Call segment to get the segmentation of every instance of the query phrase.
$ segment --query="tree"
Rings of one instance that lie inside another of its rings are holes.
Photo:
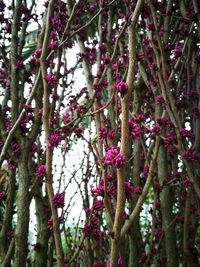
[[[198,1],[120,0],[79,1],[69,0],[49,0],[44,3],[42,14],[37,1],[0,1],[0,17],[1,25],[0,82],[1,98],[0,115],[0,161],[1,165],[0,194],[0,256],[1,266],[59,266],[130,266],[182,266],[186,267],[199,266],[200,219],[200,121],[199,36],[200,22]],[[76,208],[75,197],[79,194],[82,200],[85,217],[84,226],[80,220],[74,225],[68,225],[69,211]],[[30,204],[34,199],[37,222],[36,227],[37,236],[35,244],[29,244],[28,238],[30,233]],[[80,148],[85,144],[80,158],[69,178],[65,173],[69,164],[66,159],[74,149]],[[77,186],[68,204],[65,199],[70,183]],[[61,171],[55,171],[54,165],[59,163],[55,158],[56,152],[62,156]],[[70,55],[79,47],[73,67],[69,66]],[[85,86],[80,88],[78,80],[85,78]]]

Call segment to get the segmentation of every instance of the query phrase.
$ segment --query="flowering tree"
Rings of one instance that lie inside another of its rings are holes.
[[[56,266],[125,266],[165,266],[169,267],[182,266],[186,267],[199,266],[200,218],[200,69],[199,37],[200,33],[199,1],[119,0],[79,1],[69,0],[50,0],[45,2],[41,8],[36,0],[28,1],[24,0],[6,1],[0,0],[1,37],[0,42],[0,152],[1,173],[0,180],[0,265],[17,267],[28,266]],[[81,198],[85,215],[83,223],[80,219],[74,226],[68,224],[70,210],[76,210],[76,202],[73,202],[77,193]],[[71,178],[65,175],[69,163],[65,160],[72,150],[81,148],[84,143],[84,149],[80,160],[71,172]],[[33,244],[29,242],[31,213],[30,204],[34,201],[35,205],[36,221],[36,239]],[[65,199],[70,182],[74,184],[74,194],[67,203]],[[55,170],[54,165],[59,164],[55,157],[59,154],[62,158],[61,168]],[[69,64],[71,56],[78,49],[75,60]],[[79,79],[84,79],[85,86],[79,87]]]

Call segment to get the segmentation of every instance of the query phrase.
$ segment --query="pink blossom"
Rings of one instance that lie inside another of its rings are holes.
[[[140,195],[142,192],[142,187],[140,186],[136,186],[134,189],[134,193],[138,195]]]
[[[164,103],[165,102],[163,96],[162,95],[158,95],[157,97],[156,95],[156,104],[160,105]]]
[[[17,156],[20,154],[20,145],[16,143],[12,143],[14,144],[11,144],[11,148],[14,155]]]
[[[52,133],[49,138],[49,146],[52,150],[54,147],[58,147],[59,143],[60,145],[61,140],[61,136],[59,132],[57,131],[56,131]]]
[[[144,165],[143,170],[141,174],[143,177],[147,178],[149,171],[149,166],[148,165]]]
[[[200,162],[200,154],[196,154],[195,152],[195,148],[189,148],[181,154],[182,158],[193,161],[194,162]]]
[[[121,153],[120,155],[119,148],[117,147],[113,147],[109,149],[108,150],[106,154],[105,161],[105,163],[108,165],[114,165],[118,168],[122,166],[124,164],[125,160],[125,155],[124,157]]]
[[[128,84],[127,83],[123,81],[119,81],[117,84],[116,88],[118,92],[120,92],[122,96],[128,91]]]
[[[92,197],[93,196],[103,196],[104,192],[104,187],[100,185],[99,186],[91,190]]]
[[[46,80],[48,85],[49,85],[50,88],[54,88],[54,87],[57,83],[57,79],[55,74],[51,73],[46,75],[45,80]]]
[[[39,165],[35,173],[36,176],[40,178],[41,178],[45,177],[46,173],[46,165],[44,164],[40,164],[42,165]]]
[[[184,128],[183,127],[180,131],[180,132],[183,137],[187,137],[191,139],[194,139],[195,137],[194,133],[191,131]]]
[[[24,61],[22,57],[19,57],[16,65],[16,69],[21,70],[23,70],[25,68]]]
[[[162,128],[158,125],[157,125],[153,127],[152,132],[156,134],[160,133],[160,132]]]
[[[55,207],[56,206],[58,208],[63,208],[64,206],[64,202],[65,196],[64,192],[60,193],[56,193],[53,197],[52,201]]]
[[[139,140],[141,136],[141,130],[140,126],[136,123],[134,119],[132,119],[128,122],[130,123],[131,131],[131,136],[133,140]]]
[[[70,115],[67,111],[63,116],[63,119],[65,123],[69,123],[71,120]]]
[[[107,138],[113,140],[116,136],[116,132],[113,130],[109,130],[107,133]]]
[[[53,218],[51,217],[48,221],[48,228],[49,230],[53,230]],[[62,224],[64,223],[64,221],[63,217],[59,217],[59,223]]]
[[[93,204],[93,209],[96,211],[102,211],[104,207],[104,204],[102,200],[95,200]]]
[[[107,132],[106,128],[99,128],[99,137],[98,135],[99,140],[102,140],[106,138]]]

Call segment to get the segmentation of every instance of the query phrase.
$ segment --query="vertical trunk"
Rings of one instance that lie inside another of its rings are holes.
[[[164,234],[165,245],[167,260],[167,267],[170,267],[179,266],[179,262],[178,257],[176,240],[175,229],[175,224],[173,221],[172,204],[173,206],[172,197],[172,192],[170,188],[165,186],[160,194],[161,205],[162,219]],[[166,151],[164,147],[160,147],[158,157],[158,178],[161,185],[168,174],[167,163],[167,158]]]
[[[142,245],[142,239],[139,224],[139,213],[136,217],[135,222],[130,232],[129,239],[129,267],[137,267],[139,263],[139,259],[141,254],[142,248],[141,243]],[[139,141],[138,141],[134,143],[133,155],[135,155],[133,161],[132,180],[133,178],[134,186],[135,186],[139,185],[140,175],[140,168],[141,162],[140,157],[141,149],[141,145]],[[133,210],[137,202],[138,197],[134,195],[134,197],[131,204],[131,211]]]
[[[15,232],[15,248],[14,263],[14,267],[20,267],[25,266],[26,261],[28,252],[28,245],[27,240],[28,240],[29,218],[29,202],[30,204],[29,197],[30,199],[29,192],[29,174],[27,164],[27,160],[28,156],[24,153],[19,160],[18,166],[19,178],[18,176],[19,182],[17,196],[17,224]]]
[[[39,188],[38,187],[38,192],[36,196],[35,197],[36,208],[37,224],[37,234],[38,232],[37,239],[37,244],[39,244],[39,247],[37,251],[36,249],[35,255],[34,266],[36,267],[40,267],[47,266],[47,259],[48,243],[50,234],[48,228],[48,223],[47,216],[44,212],[44,202],[45,200],[43,198]]]
[[[48,254],[48,267],[54,267],[53,255],[54,253],[54,243],[53,238],[51,238],[49,243]]]
[[[3,262],[10,244],[7,241],[7,234],[9,230],[12,230],[12,221],[14,209],[14,203],[15,185],[15,175],[14,173],[9,176],[8,187],[8,192],[6,204],[5,212],[4,216],[1,230],[0,235],[0,257],[2,261]],[[10,266],[9,264],[6,266]]]

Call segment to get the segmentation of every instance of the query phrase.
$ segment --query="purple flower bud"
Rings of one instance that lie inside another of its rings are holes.
[[[52,73],[46,75],[45,79],[47,82],[47,83],[51,89],[54,88],[54,87],[57,83],[56,75]]]
[[[56,193],[53,197],[52,201],[55,207],[56,206],[58,208],[63,208],[64,206],[65,193],[63,192],[61,193]]]
[[[60,145],[61,140],[61,136],[59,132],[57,131],[56,131],[52,133],[49,138],[49,146],[52,150],[54,147],[58,147],[59,143]]]
[[[113,165],[117,167],[118,168],[119,168],[124,164],[125,160],[125,155],[124,157],[121,153],[120,155],[119,148],[117,147],[113,147],[109,149],[108,150],[106,154],[106,156],[104,160],[105,164],[109,165]]]
[[[35,173],[36,177],[42,178],[45,177],[46,173],[46,165],[44,164],[40,164],[42,165],[39,165]]]
[[[128,91],[128,84],[127,83],[123,81],[119,81],[117,84],[116,88],[118,92],[120,92],[122,96]]]
[[[142,187],[140,186],[136,186],[134,189],[134,193],[138,195],[140,195],[142,192]]]
[[[195,137],[194,133],[191,133],[193,132],[184,128],[183,128],[179,130],[181,131],[180,132],[183,137],[188,137],[186,138],[194,139]]]

